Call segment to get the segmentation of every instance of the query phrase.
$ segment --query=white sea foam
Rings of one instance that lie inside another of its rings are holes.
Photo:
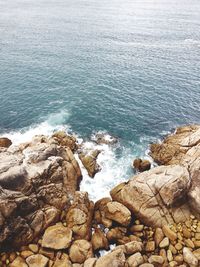
[[[100,172],[96,174],[94,178],[89,177],[86,170],[79,159],[77,153],[75,156],[79,163],[83,174],[83,178],[80,190],[89,192],[90,199],[95,201],[105,196],[109,196],[109,192],[113,187],[121,182],[126,180],[133,174],[131,164],[134,157],[139,156],[145,156],[144,146],[143,141],[138,144],[137,145],[133,143],[126,147],[119,143],[114,145],[103,144],[99,145],[92,141],[83,142],[83,140],[81,137],[77,136],[78,142],[83,144],[83,148],[88,151],[97,149],[101,151],[98,157],[97,161],[101,168]],[[41,134],[49,136],[53,134],[54,132],[59,130],[63,130],[67,132],[71,131],[70,126],[66,124],[69,114],[66,110],[51,115],[45,120],[39,124],[35,125],[13,132],[2,134],[11,139],[14,145],[30,141],[35,135],[39,135]],[[107,141],[112,140],[112,137],[104,132]],[[118,155],[117,151],[121,151]]]
[[[22,128],[22,129],[18,131],[13,131],[8,133],[4,133],[0,135],[3,136],[7,137],[12,140],[13,144],[16,145],[26,142],[31,141],[32,138],[36,135],[41,135],[41,134],[49,136],[54,132],[59,130],[63,130],[67,131],[70,129],[69,125],[65,124],[70,115],[68,111],[64,110],[61,111],[53,114],[49,116],[42,122],[38,124],[32,125],[28,127]]]
[[[132,174],[133,176],[132,163],[133,159],[138,156],[141,156],[145,158],[149,158],[145,153],[144,145],[143,147],[142,144],[137,145],[133,143],[130,147],[124,147],[119,142],[118,147],[105,144],[101,145],[98,145],[92,142],[87,142],[83,145],[86,150],[90,149],[93,150],[97,149],[102,151],[98,157],[97,162],[101,167],[101,171],[96,174],[94,178],[89,177],[86,171],[77,155],[77,159],[81,167],[83,175],[83,180],[81,184],[81,190],[88,192],[91,199],[95,201],[103,197],[109,196],[109,191],[116,185],[122,182],[127,180]],[[118,148],[121,152],[119,157],[116,152]]]

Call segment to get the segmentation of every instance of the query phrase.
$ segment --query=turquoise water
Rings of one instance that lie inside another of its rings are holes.
[[[194,0],[60,0],[56,1],[48,0],[0,0],[0,93],[1,97],[0,112],[0,134],[5,134],[14,131],[13,138],[20,135],[22,140],[27,139],[19,133],[26,133],[26,137],[38,132],[43,133],[50,132],[59,127],[66,127],[83,137],[88,137],[95,131],[104,130],[120,138],[121,146],[121,155],[143,155],[148,143],[160,137],[168,131],[179,125],[191,123],[200,123],[200,0]]]

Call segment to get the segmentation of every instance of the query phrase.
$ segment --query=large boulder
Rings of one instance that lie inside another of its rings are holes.
[[[200,142],[200,125],[192,125],[190,126],[186,126],[178,128],[176,130],[175,134],[170,135],[165,138],[161,143],[153,144],[150,147],[150,154],[152,157],[157,163],[162,165],[179,164],[181,160],[182,160],[189,149],[199,144]]]
[[[111,195],[114,200],[120,202],[131,210],[142,222],[155,227],[155,226],[159,227],[165,224],[184,221],[188,219],[191,214],[190,211],[187,199],[187,194],[190,190],[191,182],[190,175],[187,168],[179,165],[173,165],[171,166],[162,166],[154,168],[147,172],[142,173],[134,177],[128,182],[120,184],[111,191]]]
[[[49,225],[58,221],[61,211],[67,209],[70,205],[76,190],[78,189],[81,178],[81,172],[79,166],[70,149],[56,145],[54,139],[43,137],[37,137],[31,143],[15,147],[11,147],[0,153],[0,250],[15,247],[29,243],[49,226]]]
[[[151,151],[150,153],[154,160],[160,164],[167,165],[174,164],[178,164],[184,166],[189,171],[191,181],[191,185],[189,191],[187,195],[189,201],[188,202],[193,212],[198,218],[200,215],[200,168],[199,170],[200,162],[200,125],[192,125],[188,126],[181,127],[176,130],[175,134],[169,136],[164,139],[162,143],[156,144],[151,145]]]
[[[9,139],[5,137],[1,137],[0,140],[0,147],[8,148],[9,147],[12,145],[12,141]]]
[[[72,233],[71,229],[68,228],[59,223],[53,226],[48,227],[45,231],[42,241],[42,247],[58,250],[63,249],[65,249],[69,247],[71,243],[72,239]]]

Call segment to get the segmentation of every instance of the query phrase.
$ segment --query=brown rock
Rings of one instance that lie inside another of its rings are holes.
[[[108,202],[106,206],[105,214],[106,218],[107,218],[116,222],[122,225],[123,226],[128,226],[130,224],[131,218],[131,213],[125,206],[118,202],[114,201],[112,202]]]
[[[63,226],[62,224],[57,224],[46,229],[42,241],[42,247],[54,249],[56,250],[68,248],[70,246],[72,239],[72,233],[71,229],[68,228]]]
[[[115,250],[119,248],[120,247],[126,255],[130,255],[135,253],[137,252],[141,252],[143,250],[143,246],[142,242],[134,241],[130,241],[132,242],[129,242],[125,244],[115,248]]]
[[[124,239],[123,238],[125,235],[127,231],[127,229],[123,227],[115,227],[108,231],[107,235],[106,235],[108,240],[111,242],[116,241],[120,239]]]
[[[97,224],[103,224],[105,227],[110,228],[112,225],[112,220],[111,220],[107,218],[106,217],[106,208],[108,203],[112,201],[110,198],[103,198],[99,200],[95,203],[94,212],[95,210],[94,214],[94,218]]]
[[[37,244],[29,244],[29,248],[32,252],[37,253],[39,250],[39,248]]]
[[[12,141],[9,139],[5,137],[0,137],[0,147],[4,147],[7,148],[11,146],[12,145]]]
[[[20,267],[18,266],[23,267],[28,267],[28,266],[25,261],[24,259],[19,256],[17,257],[16,258],[9,266],[10,267]]]
[[[177,234],[173,231],[172,231],[168,225],[164,225],[162,229],[162,230],[166,237],[168,237],[171,241],[175,241],[177,238]]]
[[[26,261],[29,267],[46,267],[48,263],[49,259],[44,256],[40,254],[35,254],[37,255],[33,255],[27,258]]]
[[[183,253],[184,261],[191,267],[197,267],[198,265],[198,260],[195,256],[188,248],[184,247],[183,249]]]
[[[33,239],[39,236],[48,226],[57,222],[60,216],[61,210],[68,208],[76,190],[78,189],[81,177],[80,168],[72,153],[69,149],[57,145],[47,138],[38,137],[30,143],[23,146],[10,148],[0,153],[0,185],[1,189],[0,196],[0,251],[8,248],[19,247],[22,245],[31,243]]]
[[[25,259],[30,256],[34,254],[32,251],[24,250],[26,251],[22,251],[20,254],[21,257]]]
[[[196,258],[200,261],[200,248],[195,250],[194,249],[193,253]]]
[[[131,267],[136,267],[144,263],[144,261],[143,257],[140,252],[138,252],[134,254],[127,259],[128,266]]]
[[[78,263],[82,264],[83,263],[89,258],[93,257],[92,245],[87,241],[85,240],[76,240],[71,246],[69,250],[69,256],[72,262],[74,263]]]
[[[83,152],[79,154],[79,157],[83,165],[86,169],[88,173],[89,176],[93,178],[97,172],[99,172],[101,169],[102,168],[98,165],[97,160],[98,156],[101,151],[97,150],[93,151],[88,153],[89,154],[84,154]]]
[[[83,267],[95,267],[95,266],[97,259],[95,258],[91,258],[87,259],[84,263]]]
[[[161,228],[156,228],[154,236],[155,243],[157,247],[158,247],[161,241],[163,240],[164,236],[163,232]]]
[[[169,239],[170,238],[166,237],[160,242],[159,247],[161,248],[165,248],[169,246]]]
[[[155,255],[151,255],[148,260],[149,262],[150,263],[154,265],[162,265],[164,262],[164,260],[162,256]]]
[[[63,253],[60,258],[57,258],[54,263],[53,266],[54,267],[72,267],[72,263],[71,263],[67,254]]]
[[[76,151],[78,147],[77,145],[77,141],[75,137],[70,135],[67,135],[64,131],[61,131],[54,133],[52,137],[57,141],[59,145],[70,148],[74,153]]]
[[[71,229],[72,229],[74,236],[75,239],[83,239],[90,240],[91,236],[93,212],[94,208],[94,206],[93,202],[89,200],[88,195],[86,192],[76,192],[73,204],[71,206],[68,211],[66,216],[66,220],[67,226]]]
[[[112,199],[119,202],[127,207],[143,222],[148,225],[152,225],[155,227],[160,227],[165,224],[174,223],[174,219],[177,222],[185,221],[191,214],[188,203],[183,200],[181,202],[180,199],[184,199],[189,189],[190,183],[191,182],[189,172],[185,167],[176,165],[172,166],[162,166],[154,168],[147,172],[142,173],[134,177],[127,182],[119,185],[112,190],[111,193]]]
[[[151,252],[155,251],[155,241],[148,241],[146,245],[145,250],[147,252]]]
[[[96,263],[95,267],[125,267],[126,261],[123,251],[119,249],[119,250],[114,251],[109,253],[104,256],[99,258]]]
[[[149,170],[151,168],[151,164],[150,161],[146,160],[143,160],[139,158],[137,159],[135,159],[133,163],[133,166],[137,171],[142,172]]]
[[[94,233],[93,233],[91,241],[92,243],[93,249],[96,250],[103,249],[108,250],[109,248],[109,244],[107,239],[105,235],[102,231],[101,229],[97,228],[96,228]]]
[[[171,135],[164,139],[164,141],[160,144],[154,144],[150,146],[151,153],[150,153],[154,160],[160,164],[166,165],[167,164],[176,164],[180,162],[190,148],[197,145],[199,143],[200,137],[199,139],[200,133],[200,126],[196,125],[190,125],[192,126],[181,127],[176,130],[175,134]]]
[[[154,267],[154,265],[149,263],[144,263],[140,265],[138,266],[140,267]]]

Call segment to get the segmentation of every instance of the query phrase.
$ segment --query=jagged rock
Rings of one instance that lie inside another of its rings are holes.
[[[12,141],[9,139],[5,137],[1,137],[0,140],[0,147],[4,147],[7,148],[11,146],[12,145]]]
[[[160,144],[153,144],[151,147],[151,155],[154,159],[154,160],[160,164],[168,165],[171,164],[178,164],[186,167],[190,175],[191,181],[191,186],[189,191],[187,195],[189,199],[188,198],[188,202],[196,216],[199,217],[200,211],[200,172],[199,168],[200,162],[200,126],[198,125],[189,126],[181,127],[176,130],[175,134],[171,135],[164,139],[164,141]]]
[[[90,153],[85,154],[84,152],[80,153],[79,152],[79,157],[83,165],[86,169],[88,173],[89,176],[93,178],[97,172],[98,173],[101,169],[101,168],[97,162],[97,158],[99,154],[102,151],[96,150],[92,151],[88,152]]]
[[[105,209],[105,214],[106,218],[107,218],[116,222],[122,225],[123,226],[128,226],[130,224],[131,218],[131,212],[122,204],[118,202],[114,201],[110,202],[108,202]]]
[[[63,131],[59,131],[59,132],[54,133],[52,137],[57,141],[59,145],[70,148],[71,150],[71,151],[75,152],[76,151],[78,147],[76,138],[73,136],[67,134]]]
[[[119,267],[125,267],[126,261],[125,256],[122,250],[118,249],[118,250],[111,252],[104,256],[98,259],[96,263],[95,267],[114,267],[112,266]]]
[[[106,208],[108,203],[112,201],[110,198],[103,198],[99,200],[95,203],[94,212],[94,218],[96,222],[96,223],[101,224],[103,224],[105,227],[110,228],[112,225],[112,220],[111,220],[107,218],[106,217]]]
[[[107,234],[106,236],[109,241],[112,242],[116,242],[124,238],[127,231],[127,228],[123,227],[116,227],[111,229],[110,229]]]
[[[92,238],[91,240],[94,251],[95,250],[103,249],[108,250],[109,248],[109,244],[107,239],[105,235],[101,229],[97,228],[96,228],[94,233],[93,233]]]
[[[95,133],[97,134],[93,135],[91,139],[99,145],[105,144],[108,145],[112,145],[118,142],[118,139],[115,137],[105,133]]]
[[[66,227],[65,227],[60,223],[53,226],[48,227],[45,231],[42,241],[42,247],[54,249],[56,250],[65,249],[69,247],[71,243],[72,239],[72,230]]]
[[[92,223],[94,206],[93,202],[89,200],[88,195],[88,193],[84,192],[76,192],[74,199],[74,201],[70,208],[68,210],[66,217],[66,222],[68,227],[73,231],[75,240],[76,239],[83,239],[90,240],[92,228],[91,229]]]
[[[185,155],[189,149],[199,144],[200,142],[200,126],[198,125],[190,125],[192,126],[187,126],[181,127],[176,130],[175,134],[169,136],[164,139],[162,143],[156,144],[152,144],[150,147],[150,154],[155,161],[160,164],[164,165],[175,164],[179,164],[182,159]]]
[[[30,143],[23,146],[15,147],[11,147],[0,153],[0,251],[7,248],[18,247],[24,244],[28,244],[51,224],[56,222],[59,218],[61,210],[68,208],[70,205],[70,200],[74,197],[75,191],[79,188],[79,184],[81,179],[81,172],[78,164],[69,148],[65,148],[54,144],[52,139],[48,139],[43,137],[37,137]]]
[[[53,266],[54,267],[72,267],[72,264],[70,260],[69,261],[69,256],[67,254],[63,253],[60,258],[57,258],[54,263]]]
[[[85,240],[76,240],[71,246],[69,250],[69,256],[72,262],[74,263],[78,263],[82,264],[83,263],[89,258],[93,257],[93,254],[92,247],[91,243]]]
[[[35,254],[37,255],[33,255],[27,258],[26,261],[29,267],[46,267],[49,261],[50,260],[46,257],[40,254]]]
[[[120,184],[111,191],[111,195],[114,200],[120,202],[131,210],[140,220],[148,225],[151,225],[155,227],[160,227],[165,224],[184,221],[191,215],[188,203],[186,200],[187,194],[191,185],[191,180],[187,168],[177,165],[171,166],[160,166],[138,175],[134,177],[128,182]]]
[[[149,160],[143,160],[139,158],[137,159],[135,159],[133,163],[133,166],[137,171],[142,172],[149,170],[151,168],[151,164]]]

